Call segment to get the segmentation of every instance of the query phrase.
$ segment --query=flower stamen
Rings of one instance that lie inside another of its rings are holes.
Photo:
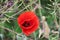
[[[26,21],[22,24],[25,28],[26,27],[30,26],[30,22]]]

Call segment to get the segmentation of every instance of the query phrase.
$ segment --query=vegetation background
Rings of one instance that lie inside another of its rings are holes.
[[[59,28],[60,24],[60,0],[0,0],[0,40],[60,40],[60,26]],[[23,34],[21,29],[19,27],[17,22],[17,18],[19,15],[20,14],[25,11],[26,11],[29,10],[34,11],[39,18],[40,20],[40,24],[39,29],[32,34],[33,35],[28,36],[28,37]]]

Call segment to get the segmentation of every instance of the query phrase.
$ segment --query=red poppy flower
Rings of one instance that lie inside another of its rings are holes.
[[[34,12],[30,11],[26,11],[26,12],[21,13],[18,18],[17,20],[20,27],[25,35],[28,36],[36,30],[38,29],[39,24],[39,20],[37,16],[36,16]]]

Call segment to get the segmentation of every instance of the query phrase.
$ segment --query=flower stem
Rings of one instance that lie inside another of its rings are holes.
[[[34,40],[36,40],[36,35],[34,31],[33,36],[34,34]]]

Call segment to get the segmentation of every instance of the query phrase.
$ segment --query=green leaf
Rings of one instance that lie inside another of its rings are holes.
[[[17,22],[17,20],[14,21],[15,30],[16,32],[21,33],[22,31],[19,26]]]
[[[10,29],[12,29],[13,25],[11,22],[7,22],[7,20],[4,24],[4,26]]]
[[[11,16],[15,13],[12,11],[10,11],[5,14],[6,15]]]

